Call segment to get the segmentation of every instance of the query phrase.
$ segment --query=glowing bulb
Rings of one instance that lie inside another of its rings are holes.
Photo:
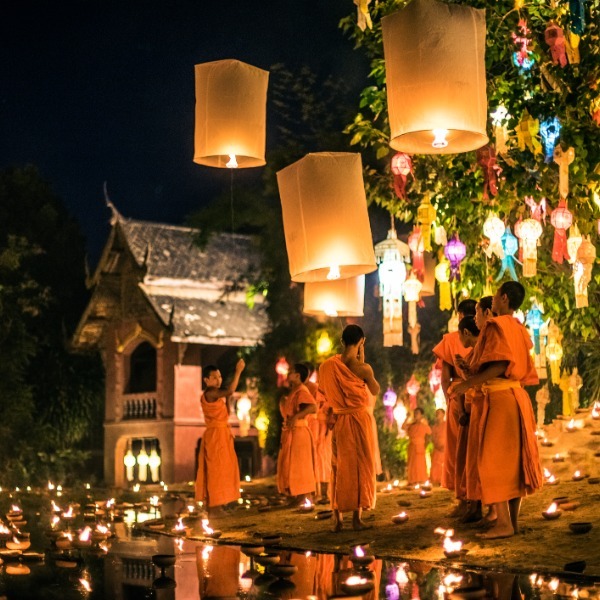
[[[330,265],[330,270],[327,276],[327,280],[334,280],[339,279],[341,275],[340,274],[339,265]]]
[[[238,162],[237,162],[235,154],[229,154],[229,156],[230,160],[226,163],[226,167],[229,168],[238,168]]]
[[[447,129],[433,129],[434,139],[431,145],[435,148],[443,148],[448,146],[448,142],[445,137],[449,134]]]

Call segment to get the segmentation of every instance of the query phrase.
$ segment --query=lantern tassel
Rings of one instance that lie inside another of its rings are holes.
[[[559,229],[555,228],[554,240],[552,252],[552,259],[559,264],[562,264],[565,258],[568,262],[570,259],[567,244],[567,237],[565,229]]]
[[[443,282],[439,282],[439,304],[440,310],[448,310],[452,309],[451,292],[450,285],[448,281]]]

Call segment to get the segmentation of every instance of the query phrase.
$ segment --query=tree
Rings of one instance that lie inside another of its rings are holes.
[[[566,2],[495,0],[448,0],[449,4],[459,3],[486,9],[487,32],[486,63],[488,104],[492,111],[502,104],[510,114],[508,151],[497,158],[502,169],[497,196],[488,201],[483,194],[483,172],[473,152],[457,155],[413,156],[414,178],[409,187],[407,201],[396,197],[392,190],[389,166],[389,127],[387,119],[385,79],[381,26],[381,18],[404,7],[408,0],[382,0],[369,7],[374,28],[360,31],[352,14],[339,24],[371,61],[371,85],[361,92],[358,112],[346,131],[352,135],[352,143],[364,149],[367,160],[365,175],[369,199],[405,222],[415,221],[417,205],[426,194],[437,207],[438,220],[449,233],[457,230],[469,253],[463,264],[463,283],[455,288],[455,293],[465,292],[476,298],[482,296],[500,269],[496,259],[487,259],[481,227],[491,209],[510,224],[529,216],[524,196],[531,196],[538,201],[544,196],[556,208],[558,200],[558,167],[527,148],[519,149],[515,130],[525,110],[540,121],[557,116],[562,126],[559,142],[563,149],[575,148],[575,159],[570,168],[570,207],[581,232],[597,243],[596,222],[600,207],[600,90],[600,1],[585,2],[586,22],[579,47],[581,62],[563,67],[554,64],[543,35],[548,25],[554,22],[566,30],[573,27],[573,19]],[[543,302],[546,318],[551,316],[563,332],[564,367],[569,369],[577,364],[583,368],[584,394],[588,401],[600,393],[600,345],[597,340],[600,332],[600,274],[595,274],[589,286],[589,308],[575,309],[571,266],[567,263],[557,264],[551,257],[553,228],[546,225],[538,252],[537,277],[522,279],[529,296]],[[522,19],[526,20],[531,35],[530,56],[535,62],[529,71],[519,70],[512,62],[516,47],[512,36]],[[491,119],[487,124],[490,141],[494,140]]]

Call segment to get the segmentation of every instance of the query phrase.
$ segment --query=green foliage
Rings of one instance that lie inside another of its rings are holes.
[[[582,62],[562,68],[553,64],[543,33],[551,20],[568,32],[568,3],[529,0],[516,10],[514,0],[449,0],[449,4],[458,3],[486,9],[487,31],[486,58],[488,104],[491,112],[502,103],[510,114],[508,152],[497,159],[502,170],[498,195],[490,202],[483,197],[483,172],[476,163],[474,152],[457,155],[419,155],[413,157],[414,178],[409,185],[407,202],[394,196],[389,166],[391,154],[386,105],[385,71],[380,17],[405,7],[407,0],[382,0],[369,7],[374,27],[363,32],[357,27],[354,14],[344,19],[339,25],[371,60],[371,84],[361,92],[357,114],[346,128],[352,143],[365,151],[365,179],[369,201],[389,211],[403,222],[415,221],[417,207],[423,197],[429,195],[437,208],[438,220],[449,233],[457,230],[469,253],[462,266],[464,291],[473,297],[480,297],[499,271],[499,262],[486,256],[482,225],[491,209],[512,225],[520,217],[529,217],[524,197],[531,194],[538,202],[544,196],[554,208],[558,201],[558,166],[554,163],[545,163],[543,155],[534,155],[528,150],[519,150],[514,130],[526,108],[534,118],[545,119],[557,115],[562,125],[560,143],[563,148],[575,147],[575,159],[570,168],[570,208],[581,231],[597,245],[596,222],[600,212],[600,127],[591,119],[590,106],[600,95],[600,0],[586,2],[586,28],[579,47]],[[521,280],[528,294],[524,309],[529,308],[529,298],[535,296],[544,304],[546,318],[551,316],[564,334],[565,367],[580,365],[585,383],[583,392],[588,401],[600,392],[600,346],[594,342],[600,332],[600,277],[596,274],[589,287],[589,308],[576,309],[570,264],[555,264],[551,258],[554,230],[547,223],[538,250],[538,273],[536,277]],[[529,73],[521,76],[511,61],[515,47],[510,34],[517,31],[518,19],[526,19],[531,35],[535,64]],[[493,143],[491,119],[488,124],[488,133]]]

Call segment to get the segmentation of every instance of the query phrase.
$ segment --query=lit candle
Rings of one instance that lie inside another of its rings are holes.
[[[576,470],[573,474],[572,479],[574,481],[579,481],[585,478],[585,476],[580,470]]]
[[[573,432],[577,430],[574,419],[571,419],[568,424],[566,428],[568,432]]]
[[[407,519],[409,518],[406,512],[402,512],[392,517],[392,522],[398,524],[404,523],[409,520]]]
[[[564,457],[557,453],[558,454],[555,454],[552,460],[556,463],[560,462],[564,462]]]
[[[559,509],[557,504],[554,501],[546,510],[542,512],[543,517],[547,520],[554,520],[560,517],[563,511]]]

